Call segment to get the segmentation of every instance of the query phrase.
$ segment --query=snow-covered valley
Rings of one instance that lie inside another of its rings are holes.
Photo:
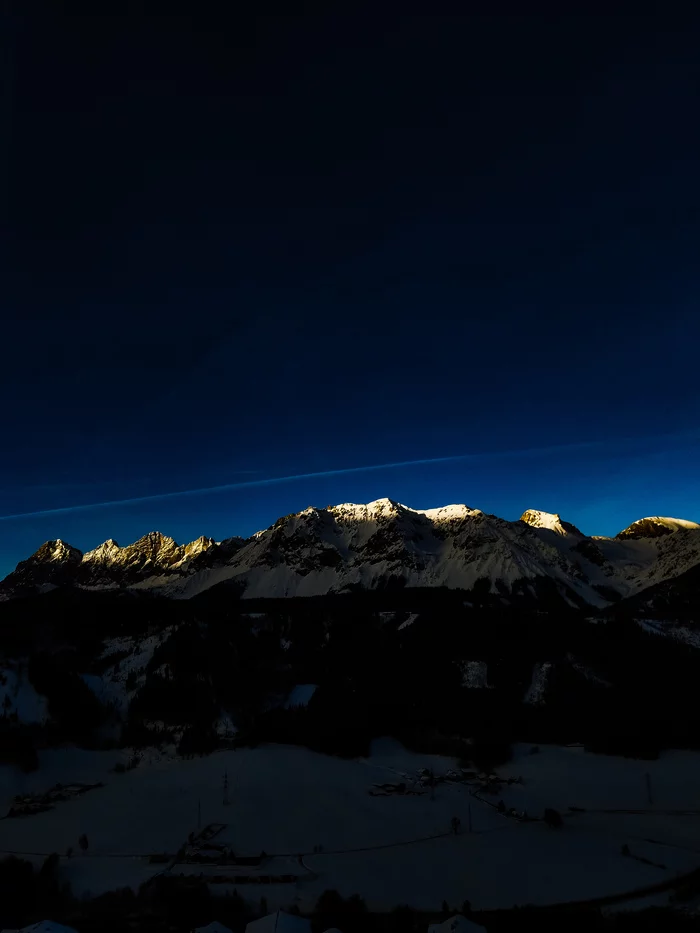
[[[341,760],[294,747],[274,745],[229,751],[184,761],[162,753],[146,752],[139,767],[119,775],[112,770],[122,753],[59,749],[42,752],[40,770],[27,776],[8,766],[0,769],[1,806],[8,808],[14,795],[43,790],[56,783],[103,781],[106,786],[31,817],[0,819],[0,849],[38,860],[52,851],[61,854],[60,874],[81,894],[140,884],[165,866],[148,863],[149,854],[176,853],[198,825],[226,824],[215,840],[243,856],[267,855],[262,872],[295,875],[293,883],[265,885],[268,905],[310,908],[323,890],[333,887],[346,896],[357,892],[378,910],[402,903],[435,910],[444,899],[457,904],[468,898],[476,909],[590,899],[653,885],[700,866],[700,754],[671,751],[652,763],[592,755],[578,748],[516,746],[513,760],[498,769],[499,777],[520,777],[523,783],[501,784],[495,797],[481,794],[475,784],[439,783],[432,793],[372,797],[368,792],[377,782],[414,780],[422,768],[441,776],[457,766],[453,759],[410,752],[391,739],[376,740],[367,759]],[[236,877],[254,870],[176,863],[169,871],[230,877],[230,884],[211,884],[215,894],[236,888],[244,897],[259,898],[260,884],[236,883]],[[494,804],[501,798],[507,807],[540,819],[546,807],[556,807],[565,818],[562,830],[551,830],[541,821],[522,822],[499,813]],[[89,849],[82,853],[75,843],[82,832],[89,837]],[[461,822],[459,834],[451,834],[451,819],[456,816]],[[228,777],[228,804],[224,799],[224,775]]]

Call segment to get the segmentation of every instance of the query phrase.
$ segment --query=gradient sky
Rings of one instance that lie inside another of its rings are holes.
[[[644,514],[668,514],[700,520],[698,337],[700,190],[698,20],[602,16],[340,16],[321,3],[303,15],[278,15],[273,4],[251,5],[256,12],[217,14],[172,2],[168,18],[149,17],[107,1],[71,14],[71,4],[33,3],[1,26],[6,45],[4,195],[11,223],[4,228],[2,396],[0,447],[0,575],[51,537],[87,549],[112,536],[125,545],[154,527],[180,540],[249,533],[305,506],[390,496],[420,509],[457,501],[514,519],[529,507],[557,511],[589,533],[612,534]],[[264,479],[466,454],[470,459],[327,475],[203,494],[8,519],[4,516]]]

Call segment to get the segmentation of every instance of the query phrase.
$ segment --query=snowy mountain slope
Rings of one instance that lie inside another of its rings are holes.
[[[572,525],[546,513],[529,511],[521,522],[509,522],[465,506],[450,506],[442,509],[415,510],[386,499],[363,505],[345,504],[325,509],[308,509],[280,520],[245,544],[228,565],[165,585],[165,593],[187,599],[223,581],[237,582],[245,597],[309,596],[388,586],[471,588],[484,579],[491,592],[507,596],[516,592],[536,596],[541,584],[552,583],[567,601],[602,606],[610,601],[608,590],[623,597],[657,581],[676,575],[700,559],[700,534],[684,527],[670,538],[628,541],[586,538]]]
[[[410,508],[388,498],[364,504],[346,503],[325,508],[311,507],[284,517],[248,539],[234,538],[218,543],[204,536],[184,546],[156,531],[123,548],[111,539],[85,555],[60,541],[48,542],[0,583],[0,594],[6,598],[38,591],[43,587],[70,585],[85,589],[131,588],[177,599],[190,599],[223,583],[246,598],[302,597],[395,587],[442,587],[471,590],[477,587],[497,598],[537,600],[546,592],[573,606],[585,604],[600,607],[681,574],[700,562],[700,525],[677,519],[653,518],[639,520],[614,538],[588,538],[558,515],[529,509],[514,523],[460,504],[424,510]]]
[[[37,592],[40,587],[72,585],[88,589],[115,589],[133,586],[144,580],[160,579],[164,581],[174,574],[181,576],[197,572],[204,567],[213,567],[227,562],[243,544],[243,539],[235,537],[218,543],[204,536],[186,545],[178,545],[173,539],[158,532],[151,532],[132,544],[121,548],[112,538],[85,554],[59,540],[47,542],[30,558],[22,562],[0,585],[0,595],[21,595]]]
[[[700,648],[700,632],[696,627],[692,627],[677,623],[670,622],[667,620],[655,620],[644,618],[640,618],[636,620],[640,627],[646,631],[664,638],[671,638],[683,644],[689,645],[694,648]]]
[[[656,583],[638,591],[625,601],[624,610],[626,615],[637,620],[648,619],[657,622],[661,620],[672,623],[695,623],[700,621],[700,562],[686,571],[673,577]]]
[[[620,532],[615,536],[619,539],[632,538],[652,538],[668,535],[680,530],[700,530],[700,525],[694,522],[675,518],[655,516],[640,519]]]
[[[675,530],[649,537],[630,537],[607,539],[596,539],[595,544],[612,570],[611,584],[625,598],[657,583],[677,577],[700,562],[700,529],[680,526]]]
[[[83,556],[79,550],[58,539],[45,542],[33,555],[18,564],[16,569],[1,583],[0,589],[4,594],[19,595],[25,589],[35,591],[48,585],[63,585],[72,583]]]
[[[104,642],[101,658],[106,666],[101,676],[82,675],[84,680],[100,701],[115,708],[120,712],[124,712],[137,690],[145,684],[147,677],[147,667],[156,648],[165,642],[175,629],[175,626],[167,626],[156,633],[145,634],[141,636],[124,636],[108,638]],[[113,657],[114,663],[108,664]]]
[[[419,587],[473,588],[478,580],[485,579],[493,592],[510,593],[518,582],[554,580],[563,591],[593,604],[603,604],[589,578],[603,575],[585,556],[571,553],[572,548],[579,540],[579,535],[532,528],[523,523],[511,523],[463,505],[427,511],[414,510],[385,498],[365,505],[344,504],[326,509],[310,508],[282,519],[247,543],[228,566],[163,587],[169,595],[188,598],[224,581],[238,582],[245,597],[310,596],[397,585]]]
[[[41,724],[46,723],[49,717],[47,699],[36,691],[27,676],[26,666],[18,662],[9,663],[5,666],[0,666],[0,716],[15,717],[19,723],[31,724],[36,723]]]
[[[562,522],[561,517],[557,514],[548,513],[537,510],[530,509],[525,511],[521,517],[522,521],[536,528],[542,528],[550,530],[562,535],[573,534],[581,537],[585,537],[575,526],[567,522]]]

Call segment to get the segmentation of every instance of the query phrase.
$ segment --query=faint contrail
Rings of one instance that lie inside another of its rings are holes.
[[[683,439],[698,439],[698,433],[619,438],[614,441],[600,440],[512,450],[471,453],[342,468],[251,480],[225,484],[94,503],[76,505],[5,515],[0,515],[0,522],[25,518],[77,512],[147,502],[274,485],[303,480],[416,466],[455,462],[477,462],[496,458],[519,457],[531,455],[544,455],[566,451],[589,450],[624,443],[643,441]]]
[[[103,480],[97,481],[89,480],[81,482],[64,482],[38,483],[22,485],[15,485],[10,488],[0,488],[0,494],[8,495],[20,491],[24,492],[53,491],[61,490],[66,491],[70,490],[111,486],[123,485],[123,480],[114,480]],[[258,470],[233,470],[229,472],[235,475],[255,475],[264,471]]]

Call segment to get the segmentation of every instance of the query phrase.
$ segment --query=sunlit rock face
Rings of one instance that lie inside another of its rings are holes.
[[[618,533],[617,538],[622,540],[626,538],[650,538],[661,537],[681,531],[697,531],[700,527],[697,523],[679,519],[655,516],[640,519],[625,529]]]

